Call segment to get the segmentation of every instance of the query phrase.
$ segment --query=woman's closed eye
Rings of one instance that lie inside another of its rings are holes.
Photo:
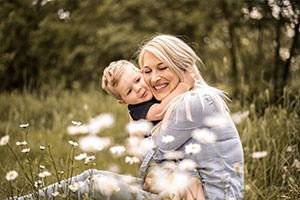
[[[165,67],[160,67],[159,70],[162,70],[160,71],[167,69],[169,67],[163,66]]]
[[[151,70],[147,69],[149,70],[143,70],[143,73],[146,74],[151,73]]]
[[[135,82],[138,83],[139,83],[141,78],[139,78],[141,77],[137,78]]]

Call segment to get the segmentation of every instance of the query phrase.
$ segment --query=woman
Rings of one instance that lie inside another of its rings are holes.
[[[186,152],[183,159],[192,158],[198,165],[197,172],[193,171],[190,172],[193,177],[199,177],[202,183],[205,199],[227,199],[231,198],[238,199],[243,199],[243,186],[244,182],[243,167],[243,152],[241,142],[237,131],[228,113],[228,109],[224,99],[225,96],[223,92],[206,84],[199,72],[197,65],[202,62],[192,49],[185,43],[181,40],[173,36],[167,35],[158,35],[142,46],[139,56],[139,64],[142,70],[145,81],[150,87],[153,94],[157,100],[161,100],[170,94],[177,85],[185,72],[189,72],[195,74],[196,82],[194,89],[180,96],[172,103],[168,107],[164,118],[152,135],[152,139],[157,147],[156,151],[149,150],[140,170],[146,176],[148,167],[152,161],[159,163],[165,160],[165,154],[172,151]],[[195,154],[191,154],[187,152],[188,147],[201,147],[201,151]],[[163,142],[163,137],[172,136],[176,139],[169,143]],[[205,139],[206,136],[216,139],[213,141]],[[151,182],[151,178],[146,177],[146,183]],[[212,123],[217,120],[224,122],[223,124],[219,123]],[[197,133],[202,136],[202,140],[197,137]]]

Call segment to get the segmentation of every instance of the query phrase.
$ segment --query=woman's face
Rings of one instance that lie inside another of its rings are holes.
[[[163,61],[159,60],[156,56],[149,52],[145,52],[144,57],[144,61],[143,66],[141,66],[145,82],[149,85],[151,91],[155,98],[160,101],[162,100],[172,92],[177,86],[180,80],[177,74],[172,71]]]

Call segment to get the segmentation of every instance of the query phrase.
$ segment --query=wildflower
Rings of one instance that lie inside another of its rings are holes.
[[[162,142],[165,143],[169,143],[174,141],[175,140],[174,136],[168,135],[162,137]]]
[[[96,190],[100,192],[102,194],[106,196],[110,196],[115,193],[119,191],[120,191],[120,186],[119,188],[117,180],[109,176],[97,175],[95,175],[92,179],[93,182]]]
[[[40,169],[45,169],[45,166],[41,165],[39,165]]]
[[[6,178],[8,181],[12,181],[12,180],[16,179],[16,178],[18,175],[18,173],[14,170],[10,171],[9,171],[6,176]]]
[[[141,155],[145,155],[149,150],[155,146],[153,141],[150,139],[146,139],[139,137],[133,136],[129,138],[128,137],[126,144],[126,149],[129,154],[134,155],[138,154]]]
[[[86,104],[85,103],[83,107],[85,111],[86,110],[88,109],[88,105]]]
[[[22,146],[27,145],[27,142],[25,141],[21,141],[23,142],[16,142],[17,147],[18,146]]]
[[[57,191],[53,193],[52,194],[53,197],[57,197],[61,194]]]
[[[72,124],[78,126],[80,126],[82,123],[78,121],[72,121]]]
[[[192,133],[193,138],[203,143],[212,143],[216,141],[216,136],[214,132],[207,130],[209,129],[204,128],[202,129],[195,129]]]
[[[28,153],[30,150],[30,148],[25,148],[20,151],[23,153]]]
[[[63,174],[65,172],[63,171],[57,171],[58,174]]]
[[[9,135],[5,135],[7,136],[3,136],[0,141],[0,146],[6,145],[8,143],[9,139]]]
[[[45,150],[45,146],[40,146],[40,150]]]
[[[85,153],[83,153],[75,157],[75,160],[82,160],[86,158],[87,156],[87,154]]]
[[[246,112],[240,112],[232,114],[231,113],[231,117],[234,123],[236,124],[240,124],[242,121],[243,120],[247,117],[248,117],[250,112],[248,111],[244,111]]]
[[[126,156],[125,158],[125,162],[130,164],[137,163],[140,161],[138,158],[133,156],[134,157]]]
[[[242,169],[241,165],[240,165],[236,163],[235,165],[234,163],[234,167],[237,172],[241,172],[242,170]]]
[[[292,165],[292,167],[294,167],[298,169],[300,169],[300,161],[297,159],[295,159]]]
[[[112,115],[107,113],[108,114],[103,114],[99,115],[96,117],[91,119],[88,126],[89,126],[89,133],[92,134],[96,134],[102,130],[102,129],[111,127],[114,122],[114,119]]]
[[[184,156],[183,152],[179,151],[170,151],[165,153],[164,152],[164,157],[168,160],[178,160],[183,158]]]
[[[171,163],[164,163],[163,167],[157,166],[151,171],[153,176],[152,179],[153,183],[151,187],[153,187],[151,189],[163,196],[168,195],[166,196],[177,194],[182,194],[187,188],[190,183],[190,179],[189,174],[185,171],[179,170],[173,163],[173,167]]]
[[[73,185],[77,186],[77,188],[81,188],[82,187],[84,183],[81,181],[78,182]]]
[[[70,135],[74,135],[85,134],[89,133],[89,129],[88,125],[82,125],[78,126],[69,126],[68,125],[67,130]]]
[[[253,158],[259,158],[257,159],[262,158],[266,156],[267,156],[267,151],[262,151],[260,152],[254,152],[252,155]]]
[[[288,146],[286,150],[286,152],[292,152],[293,150],[293,146]]]
[[[94,156],[89,156],[85,158],[85,164],[86,164],[96,159],[96,157]]]
[[[25,123],[27,124],[20,124],[19,127],[22,128],[27,128],[29,125],[29,123]]]
[[[183,170],[188,171],[194,170],[197,166],[197,163],[194,161],[190,159],[186,159],[182,160],[179,164],[179,169]]]
[[[146,120],[140,120],[136,121],[132,121],[126,125],[126,131],[130,134],[136,135],[140,135],[144,136],[149,135],[153,126],[152,123]]]
[[[69,145],[70,144],[75,147],[79,146],[78,145],[78,143],[77,142],[69,141]]]
[[[220,115],[209,116],[211,117],[206,117],[203,121],[206,126],[216,128],[220,128],[225,127],[227,126],[229,122],[227,118],[226,117],[226,116],[219,114]]]
[[[262,14],[260,13],[256,7],[253,7],[253,8],[250,13],[250,18],[258,20],[262,18]]]
[[[122,155],[120,154],[124,153],[125,149],[125,147],[123,146],[113,146],[115,147],[111,147],[110,150],[112,154]]]
[[[200,145],[195,143],[196,144],[191,144],[193,143],[189,144],[185,147],[185,150],[186,154],[196,154],[200,152],[201,148],[201,147]]]
[[[40,173],[39,172],[39,177],[44,178],[51,175],[51,173],[47,171],[45,171]]]
[[[92,135],[88,135],[90,136],[86,136],[79,139],[79,147],[80,147],[82,151],[87,152],[96,152],[101,150],[106,147],[110,145],[111,141],[109,138],[105,137],[99,137]]]
[[[37,188],[41,188],[43,186],[43,182],[40,180],[34,182],[34,186]]]
[[[78,189],[77,185],[73,184],[75,185],[70,185],[68,186],[69,188],[72,192],[76,192]]]

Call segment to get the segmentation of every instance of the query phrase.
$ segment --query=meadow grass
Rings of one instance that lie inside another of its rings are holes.
[[[38,165],[42,165],[53,174],[46,179],[46,185],[57,181],[56,171],[64,171],[60,178],[66,178],[68,170],[71,166],[69,157],[73,147],[67,141],[78,141],[78,136],[72,136],[67,133],[67,126],[72,125],[71,120],[87,123],[91,118],[103,113],[111,113],[115,119],[113,127],[103,130],[98,136],[110,136],[114,145],[122,145],[128,137],[125,127],[129,121],[128,112],[126,106],[118,104],[113,98],[95,89],[91,89],[87,91],[64,91],[51,94],[42,94],[23,92],[1,93],[0,98],[0,137],[10,135],[9,144],[22,164],[25,171],[36,178],[41,170]],[[295,199],[300,198],[300,188],[299,184],[300,176],[300,138],[299,101],[288,102],[288,98],[283,106],[272,105],[264,101],[265,96],[263,95],[254,102],[232,101],[229,105],[231,112],[249,111],[249,115],[237,126],[243,144],[245,163],[245,199]],[[0,199],[4,199],[12,195],[22,195],[32,192],[32,187],[25,177],[23,171],[17,163],[9,149],[5,146],[0,146]],[[134,176],[139,176],[136,166],[125,163],[125,156],[115,157],[107,149],[102,151],[95,153],[96,159],[94,163],[85,164],[81,161],[75,161],[73,175],[78,174],[89,168],[94,168],[106,170],[113,170],[123,174],[130,174]],[[24,141],[28,130],[28,145],[31,149],[29,153],[25,154],[20,151],[22,147],[15,145],[17,141]],[[15,180],[8,182],[5,176],[9,170],[16,170],[19,175]],[[252,158],[253,152],[267,151],[267,156],[260,158]],[[49,155],[48,146],[50,146],[56,169],[55,171],[51,156]],[[30,123],[26,129],[19,127],[19,124]],[[75,147],[74,154],[83,153]],[[45,146],[46,150],[40,150],[41,145]],[[264,107],[256,102],[264,102]]]

